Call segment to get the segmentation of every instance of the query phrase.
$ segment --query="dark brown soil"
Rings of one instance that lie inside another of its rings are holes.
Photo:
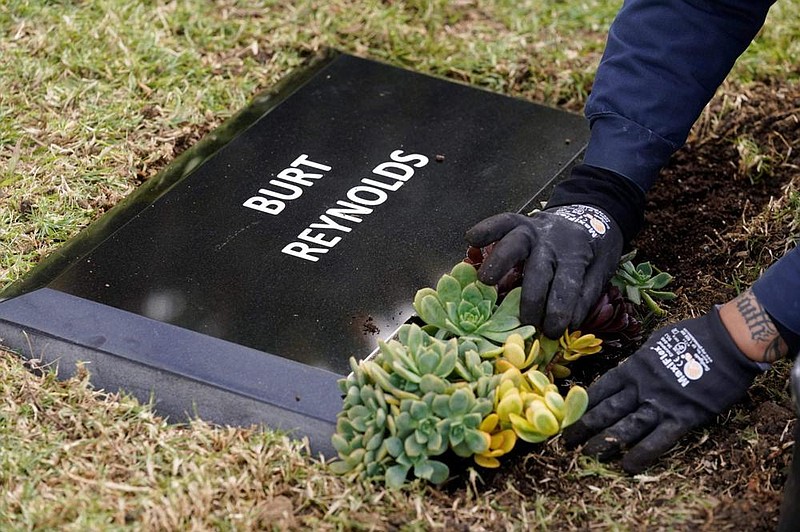
[[[746,400],[706,429],[693,432],[638,481],[625,476],[613,463],[607,473],[591,475],[575,465],[580,455],[564,450],[558,439],[543,446],[531,446],[514,453],[499,470],[482,474],[487,489],[502,492],[512,485],[530,501],[540,496],[551,502],[562,501],[565,508],[588,508],[584,514],[564,516],[564,528],[590,528],[599,516],[624,528],[631,528],[631,515],[640,517],[641,528],[667,527],[676,519],[683,527],[713,530],[772,530],[776,526],[786,470],[791,460],[792,429],[795,417],[786,386],[790,364],[783,360],[753,385]],[[648,196],[646,226],[633,245],[638,249],[637,260],[646,260],[675,276],[671,287],[680,297],[668,305],[668,321],[695,315],[736,295],[736,289],[730,282],[735,266],[743,261],[757,261],[742,222],[758,214],[792,177],[800,161],[800,88],[796,85],[757,85],[737,94],[738,104],[714,123],[701,125],[701,135],[691,140],[676,156]],[[740,167],[737,139],[750,137],[769,158],[772,167],[761,175]],[[627,512],[616,516],[607,514],[609,497],[629,501]],[[678,510],[674,502],[687,487],[694,494],[703,494],[706,501],[682,501]],[[650,321],[649,330],[659,325]]]
[[[741,226],[743,221],[758,215],[792,178],[800,161],[800,113],[800,87],[796,85],[767,86],[759,85],[740,95],[744,100],[740,109],[730,112],[708,136],[689,144],[678,153],[648,197],[647,225],[635,243],[642,256],[675,276],[673,288],[681,293],[690,308],[681,310],[684,315],[705,311],[715,304],[723,303],[736,295],[736,287],[728,283],[738,262],[758,260]],[[732,527],[746,530],[775,529],[786,469],[790,463],[791,447],[783,448],[792,440],[792,424],[795,417],[786,387],[789,364],[784,363],[751,389],[748,398],[735,416],[709,429],[709,437],[701,449],[693,448],[679,459],[700,465],[710,457],[728,465],[708,474],[709,491],[720,494],[720,503],[709,512],[706,524],[713,528]],[[743,137],[751,138],[772,161],[772,170],[759,177],[756,172],[744,175],[735,141]],[[742,436],[746,431],[757,436],[756,446],[742,446]]]

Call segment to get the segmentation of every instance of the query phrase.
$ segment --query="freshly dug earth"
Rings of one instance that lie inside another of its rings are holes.
[[[706,429],[694,431],[645,475],[631,479],[612,463],[606,468],[575,468],[577,460],[586,461],[576,452],[566,451],[558,439],[544,446],[529,446],[512,455],[499,470],[482,475],[489,489],[502,492],[511,486],[531,500],[540,495],[545,502],[545,511],[565,508],[586,508],[586,513],[564,516],[564,529],[593,526],[607,500],[626,501],[627,515],[607,515],[608,525],[630,523],[631,516],[640,515],[643,529],[649,523],[669,527],[673,519],[693,528],[713,529],[772,530],[777,522],[786,470],[791,460],[794,414],[787,387],[790,364],[785,360],[755,382],[744,402]],[[715,124],[699,124],[700,133],[678,153],[648,196],[646,226],[633,245],[639,252],[634,262],[647,259],[656,267],[675,275],[671,287],[680,297],[667,305],[668,314],[663,320],[647,322],[647,330],[684,318],[699,315],[715,304],[722,303],[736,295],[736,288],[728,282],[745,262],[766,266],[763,250],[756,249],[742,223],[763,211],[771,198],[781,196],[781,187],[791,180],[800,162],[800,88],[796,85],[767,86],[758,85],[738,94],[736,101],[721,98],[709,110],[708,116],[717,116]],[[585,385],[631,351],[605,354],[605,360],[588,362],[575,372],[575,381]],[[681,501],[682,486],[692,486],[691,492],[708,494],[707,501]],[[778,256],[784,249],[779,234],[760,243],[782,247],[772,250]],[[740,152],[736,147],[746,145],[743,139],[760,149]],[[762,160],[762,176],[753,161]],[[721,106],[734,107],[721,114]]]

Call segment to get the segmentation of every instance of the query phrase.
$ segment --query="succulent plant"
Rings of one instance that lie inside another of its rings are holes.
[[[537,370],[528,370],[524,375],[515,367],[503,373],[501,382],[497,389],[495,411],[485,419],[481,429],[489,431],[492,437],[502,430],[509,429],[513,430],[517,437],[531,443],[541,442],[558,433],[567,426],[575,422],[584,412],[588,403],[588,397],[584,389],[578,386],[573,386],[565,398],[560,395],[557,388],[544,373]],[[490,442],[490,450],[475,463],[485,462],[492,468],[499,453],[492,454],[492,450],[503,450],[509,445],[514,446],[503,439]],[[497,415],[496,424],[492,415]]]
[[[579,386],[573,386],[568,392],[566,397],[562,397],[555,385],[550,382],[547,376],[536,370],[531,370],[525,374],[533,386],[535,392],[520,394],[522,401],[522,414],[515,412],[509,412],[508,416],[512,427],[519,438],[532,443],[541,442],[556,434],[579,419],[585,411],[588,404],[588,396],[585,390]]]
[[[388,487],[400,487],[410,475],[439,484],[448,478],[448,465],[436,458],[449,451],[461,457],[471,457],[482,467],[499,467],[499,458],[511,451],[519,438],[531,442],[543,441],[575,421],[585,410],[588,398],[582,388],[575,387],[563,398],[551,380],[569,362],[600,350],[601,339],[566,330],[562,339],[533,338],[534,327],[519,324],[519,288],[512,290],[499,306],[495,289],[479,282],[474,267],[462,262],[440,280],[436,289],[419,290],[413,305],[426,325],[408,324],[400,328],[395,339],[380,342],[375,358],[359,362],[350,358],[351,374],[339,381],[343,402],[332,441],[340,459],[330,465],[333,471],[362,478],[383,478]]]
[[[427,288],[418,291],[414,299],[413,305],[420,318],[426,323],[437,329],[437,337],[455,336],[474,341],[481,355],[492,356],[502,351],[500,346],[511,334],[516,333],[526,339],[536,331],[532,326],[522,326],[519,318],[520,288],[512,290],[498,307],[497,292],[493,287],[484,284],[477,280],[477,273],[473,267],[463,262],[456,265],[449,274],[442,276],[435,289]]]
[[[455,372],[465,381],[471,383],[476,382],[483,377],[491,377],[496,372],[492,362],[483,358],[479,355],[477,346],[472,340],[467,340],[459,343],[459,359],[456,365]]]
[[[446,395],[439,396],[433,392],[429,392],[420,400],[402,400],[400,408],[400,412],[395,419],[398,434],[405,436],[404,445],[406,453],[413,457],[422,454],[429,456],[436,456],[444,453],[447,448],[448,442],[446,438],[447,434],[440,425],[442,418],[434,413],[431,405],[437,398],[442,397],[446,398],[451,397]]]
[[[633,304],[624,298],[619,288],[609,284],[606,289],[598,300],[588,313],[587,317],[581,325],[579,330],[591,333],[603,339],[604,345],[618,347],[629,345],[639,340],[641,336],[641,324],[634,315]]]
[[[594,334],[583,334],[580,330],[572,332],[566,331],[559,340],[559,344],[561,349],[559,355],[564,361],[571,362],[576,360],[581,357],[598,353],[602,348],[602,339],[597,338]]]
[[[670,300],[676,297],[674,293],[662,290],[672,279],[671,275],[665,272],[659,272],[654,275],[654,269],[649,262],[644,262],[634,266],[631,260],[624,260],[632,255],[623,258],[623,261],[610,282],[624,292],[625,296],[635,305],[640,305],[643,301],[650,310],[658,316],[662,316],[665,312],[656,302],[656,300]]]
[[[490,435],[490,441],[488,449],[481,453],[476,453],[473,458],[476,464],[482,467],[489,468],[496,468],[500,466],[500,462],[498,458],[510,452],[514,447],[517,441],[517,436],[513,429],[507,428],[504,429],[497,413],[490,413],[482,422],[478,429]]]
[[[502,373],[513,367],[523,371],[532,366],[536,361],[536,356],[538,352],[538,341],[534,340],[533,345],[526,355],[525,350],[525,341],[519,334],[512,334],[507,339],[503,346],[503,350],[501,354],[495,361],[495,368],[497,373]]]
[[[521,286],[524,273],[524,262],[521,261],[505,274],[500,279],[495,286],[498,293],[498,299],[502,299],[514,288]],[[486,259],[490,256],[494,248],[495,242],[480,248],[472,246],[468,247],[464,262],[471,265],[478,270]]]
[[[381,357],[366,365],[367,371],[383,388],[401,398],[411,398],[407,392],[418,396],[430,391],[444,392],[448,385],[447,377],[453,372],[459,359],[458,342],[454,337],[446,341],[432,337],[415,324],[402,325],[398,332],[398,340],[378,341]]]
[[[374,385],[362,368],[351,357],[350,362],[353,371],[347,378],[339,380],[339,385],[344,395],[344,406],[337,416],[336,431],[332,437],[332,443],[341,461],[331,463],[331,469],[339,474],[351,473],[363,478],[377,477],[383,474],[388,461],[388,450],[385,444],[385,437],[395,431],[391,407],[382,389]]]
[[[495,361],[495,368],[497,373],[503,373],[512,368],[522,371],[533,370],[538,370],[549,376],[552,382],[556,378],[564,378],[570,375],[570,371],[567,365],[580,357],[600,352],[603,341],[591,334],[584,335],[579,331],[572,332],[568,330],[557,340],[550,339],[540,334],[530,341],[530,347],[525,351],[526,343],[519,338],[511,337],[504,344],[502,353]]]
[[[445,481],[449,475],[449,468],[445,463],[432,459],[424,453],[415,454],[414,448],[406,448],[404,441],[411,441],[407,438],[404,440],[398,437],[389,437],[385,443],[389,454],[395,463],[387,468],[385,474],[385,484],[391,488],[399,488],[404,484],[410,471],[418,478],[427,480],[435,484],[439,484]]]
[[[438,426],[446,436],[451,449],[459,456],[467,457],[473,454],[485,452],[489,448],[490,438],[488,434],[480,430],[481,421],[492,411],[492,402],[486,398],[476,398],[471,389],[464,387],[458,389],[451,395],[438,395],[432,399],[432,411],[442,419]]]

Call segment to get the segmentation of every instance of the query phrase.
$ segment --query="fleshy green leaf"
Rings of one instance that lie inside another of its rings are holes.
[[[526,418],[534,427],[536,431],[547,436],[551,436],[557,434],[560,429],[560,425],[554,414],[551,412],[543,402],[535,401],[528,407]]]
[[[386,486],[393,489],[398,489],[404,485],[410,467],[397,464],[388,468],[385,474],[385,478]]]
[[[443,463],[439,461],[435,460],[429,460],[428,463],[433,467],[433,471],[430,476],[428,480],[434,484],[440,484],[444,482],[448,478],[449,474],[449,468]]]
[[[559,422],[564,419],[566,412],[564,399],[558,392],[548,391],[544,395],[544,400],[547,407],[555,416]]]
[[[334,461],[329,464],[329,469],[332,473],[336,474],[341,475],[345,474],[353,470],[354,467],[343,461]]]
[[[426,460],[417,463],[414,467],[414,474],[417,478],[429,480],[433,472],[433,467],[428,460]]]
[[[535,429],[536,428],[524,418],[515,414],[512,414],[510,419],[513,429],[519,438],[530,443],[538,443],[546,440],[549,436],[542,434]]]
[[[452,396],[450,397],[448,407],[449,405],[450,416],[456,416],[465,414],[469,409],[471,405],[470,399],[472,399],[470,392],[463,388],[454,392]]]
[[[588,395],[585,389],[579,386],[573,386],[569,391],[564,401],[565,411],[565,415],[561,423],[562,429],[572,424],[580,418],[586,411],[588,404]]]
[[[464,440],[472,453],[483,453],[489,449],[490,441],[489,435],[476,429],[467,429],[464,434]]]
[[[401,439],[397,437],[390,437],[385,440],[385,444],[388,451],[390,455],[396,458],[400,456],[403,451],[403,444]]]
[[[416,439],[412,437],[407,437],[404,442],[404,450],[405,454],[412,458],[418,457],[424,453],[425,449],[422,444],[416,441]]]
[[[477,271],[470,265],[462,262],[455,265],[451,271],[450,275],[456,279],[457,279],[461,286],[464,287],[477,281]]]
[[[443,275],[437,283],[436,292],[440,300],[443,302],[457,302],[462,299],[462,287],[458,280],[449,275]]]

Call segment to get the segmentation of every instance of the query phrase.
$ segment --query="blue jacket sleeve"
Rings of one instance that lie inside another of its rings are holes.
[[[683,145],[690,129],[739,56],[748,46],[763,24],[773,0],[626,0],[610,29],[607,43],[586,108],[586,114],[591,126],[591,136],[584,163],[615,172],[633,181],[644,193],[649,189],[672,154]]]
[[[800,335],[800,247],[796,247],[771,266],[753,285],[751,289],[760,303],[777,324],[785,340],[788,336],[796,343]],[[792,346],[792,342],[786,342],[790,344],[790,349],[796,350],[796,345]]]

